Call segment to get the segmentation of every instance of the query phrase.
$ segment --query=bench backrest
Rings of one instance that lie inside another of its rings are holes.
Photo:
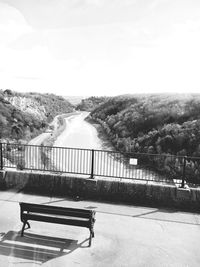
[[[91,210],[80,209],[72,208],[68,208],[56,206],[52,206],[37,204],[27,203],[21,202],[20,204],[19,202],[21,209],[21,219],[22,217],[24,212],[32,212],[44,214],[58,215],[75,217],[92,219],[93,217],[94,219],[95,211]]]

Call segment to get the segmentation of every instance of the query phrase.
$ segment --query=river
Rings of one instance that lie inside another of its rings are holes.
[[[54,165],[58,169],[64,172],[75,173],[80,173],[90,174],[92,166],[91,164],[92,158],[91,149],[95,150],[93,155],[94,161],[94,170],[93,168],[94,175],[119,177],[123,177],[132,178],[137,170],[129,169],[123,163],[123,156],[119,153],[115,154],[107,153],[101,150],[103,149],[102,142],[98,137],[97,129],[84,119],[89,115],[89,112],[81,112],[74,115],[65,118],[66,122],[66,128],[58,138],[54,144],[54,148],[51,152],[51,158],[53,158]],[[116,161],[116,155],[119,158]],[[59,149],[57,147],[63,147]]]
[[[102,143],[100,139],[98,138],[98,134],[96,128],[84,120],[89,114],[89,112],[81,112],[66,118],[65,119],[66,123],[66,127],[65,129],[57,139],[54,144],[54,147],[68,147],[75,148],[94,149],[102,149]]]

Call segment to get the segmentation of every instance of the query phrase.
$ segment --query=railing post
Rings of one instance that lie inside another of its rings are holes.
[[[91,153],[92,153],[91,166],[91,173],[90,178],[93,179],[94,179],[94,151],[92,148]]]
[[[2,143],[0,143],[0,168],[2,171],[3,167],[3,154]]]
[[[183,168],[182,179],[181,188],[184,188],[185,182],[185,173],[186,165],[186,161],[187,157],[185,155],[183,159],[184,160],[183,163]]]

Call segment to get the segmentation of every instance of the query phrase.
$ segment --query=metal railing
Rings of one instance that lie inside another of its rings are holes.
[[[138,180],[158,182],[169,183],[173,184],[176,183],[183,187],[184,187],[185,183],[200,184],[200,158],[190,157],[184,157],[165,154],[124,153],[113,151],[83,149],[45,146],[0,143],[0,168],[13,168],[29,170],[44,171],[77,174],[86,175],[92,178],[100,176],[103,177],[108,177],[117,179]]]

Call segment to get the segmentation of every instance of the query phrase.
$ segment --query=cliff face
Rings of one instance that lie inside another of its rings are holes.
[[[14,107],[23,112],[25,112],[31,114],[35,116],[39,119],[42,120],[46,119],[46,115],[47,113],[45,107],[40,105],[38,102],[33,99],[29,98],[30,97],[12,96],[10,97],[6,96],[5,99],[6,100],[11,103]]]
[[[14,140],[24,139],[29,140],[34,137],[38,135],[39,133],[44,132],[47,127],[49,122],[53,120],[56,115],[72,112],[75,108],[69,102],[62,97],[51,94],[27,93],[20,93],[9,90],[0,90],[0,139],[16,139]]]

